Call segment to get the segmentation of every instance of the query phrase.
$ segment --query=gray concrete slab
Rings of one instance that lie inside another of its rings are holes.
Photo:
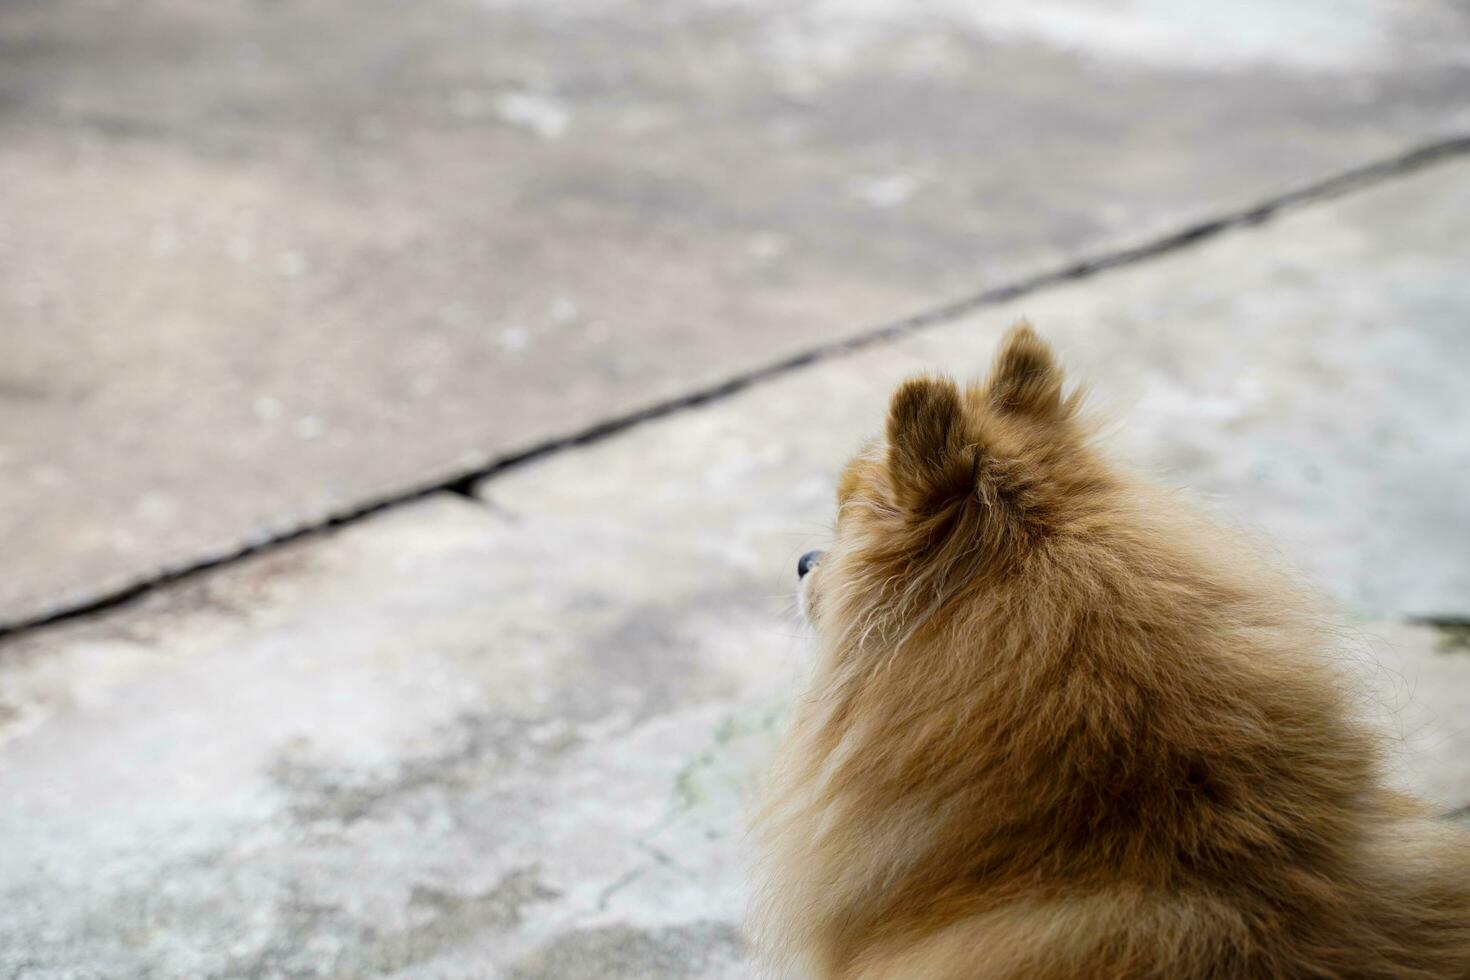
[[[1467,126],[1467,19],[1459,4],[1302,4],[1136,5],[908,3],[447,0],[409,6],[356,0],[275,4],[18,0],[0,13],[0,541],[23,562],[0,583],[0,623],[34,616],[472,467],[504,453],[783,355],[1094,250],[1129,242]]]
[[[738,494],[784,478],[774,453],[734,479],[692,480],[664,498],[654,525],[640,486],[579,517],[557,505],[511,517],[451,496],[439,496],[157,593],[142,606],[37,633],[0,650],[0,975],[26,978],[370,977],[554,980],[748,977],[739,925],[746,893],[745,810],[797,682],[802,651],[785,597],[765,589],[792,576],[773,569],[825,502],[805,492],[735,502]],[[1470,800],[1463,722],[1470,658],[1428,627],[1361,627],[1351,647],[1378,708],[1402,737],[1395,778],[1450,805]],[[722,527],[704,525],[711,507],[739,513]]]
[[[485,483],[482,502],[441,494],[150,593],[142,602],[0,643],[0,940],[0,976],[63,977],[731,978],[748,974],[738,926],[745,891],[743,821],[748,796],[800,677],[803,648],[790,597],[796,556],[824,539],[836,467],[881,422],[890,382],[917,369],[980,370],[1015,309],[997,309],[849,357],[835,359],[590,446],[563,452]],[[1321,539],[1349,559],[1320,567],[1325,584],[1363,610],[1409,608],[1436,592],[1424,569],[1447,568],[1445,601],[1466,609],[1451,557],[1463,554],[1463,503],[1436,497],[1463,463],[1465,419],[1452,394],[1463,359],[1464,262],[1468,167],[1453,166],[1229,237],[1190,253],[1031,297],[1023,305],[1107,406],[1131,412],[1114,443],[1216,499],[1222,511],[1281,534],[1285,553],[1311,559]],[[1345,667],[1397,744],[1393,780],[1452,809],[1470,804],[1470,657],[1461,634],[1359,617],[1342,630]],[[1394,552],[1352,522],[1371,512]],[[1437,535],[1411,517],[1434,504]]]
[[[750,410],[699,412],[676,429],[653,425],[628,434],[603,464],[573,453],[487,482],[485,493],[510,510],[545,508],[548,496],[591,511],[627,486],[645,481],[650,522],[668,493],[698,493],[707,482],[733,478],[771,457],[792,491],[826,496],[842,463],[865,438],[881,428],[885,393],[907,374],[939,370],[963,377],[983,374],[1002,331],[1017,318],[1030,318],[1086,382],[1090,404],[1110,424],[1103,434],[1122,455],[1192,493],[1223,519],[1258,534],[1317,589],[1362,615],[1454,616],[1470,609],[1470,401],[1465,398],[1464,366],[1470,363],[1470,241],[1461,231],[1470,220],[1470,164],[1455,163],[1225,236],[1201,247],[1031,295],[756,389],[741,404],[761,404],[764,415],[749,420]],[[710,511],[705,531],[718,536],[733,512]],[[701,430],[689,448],[668,444],[669,432]]]
[[[441,495],[322,540],[292,546],[153,597],[148,605],[21,639],[0,656],[0,971],[6,977],[734,977],[742,946],[734,924],[743,891],[737,856],[743,746],[761,744],[774,725],[773,681],[790,673],[792,645],[767,603],[730,570],[710,568],[680,543],[643,540],[643,529],[600,522],[514,521],[464,499]],[[661,896],[640,915],[627,915],[624,902],[652,887]]]

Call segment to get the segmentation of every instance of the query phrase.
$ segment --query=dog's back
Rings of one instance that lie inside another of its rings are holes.
[[[1046,900],[1017,899],[993,910],[937,926],[917,918],[907,933],[867,947],[830,975],[863,980],[973,980],[979,978],[1070,980],[1077,978],[1221,978],[1454,978],[1470,976],[1470,886],[1470,858],[1459,830],[1427,817],[1402,817],[1385,822],[1380,840],[1365,842],[1360,880],[1315,882],[1326,894],[1290,910],[1275,896],[1115,889]]]
[[[1327,632],[1286,581],[1164,494],[1139,484],[1101,459],[1086,439],[1047,348],[1025,327],[1009,336],[989,383],[962,392],[943,378],[911,381],[895,395],[884,449],[855,459],[841,481],[836,542],[803,583],[819,649],[812,690],[801,700],[758,825],[766,847],[758,931],[771,951],[821,980],[1113,977],[1470,977],[1470,847],[1464,834],[1381,788],[1376,738],[1352,719]]]

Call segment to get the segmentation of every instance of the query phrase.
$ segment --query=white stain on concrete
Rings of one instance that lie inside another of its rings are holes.
[[[916,175],[905,173],[896,173],[859,180],[853,187],[853,193],[861,200],[875,208],[886,209],[900,205],[908,201],[921,186],[921,181]]]
[[[1026,2],[973,3],[966,0],[821,0],[799,8],[774,0],[714,0],[714,5],[770,9],[769,52],[777,61],[821,73],[847,67],[900,29],[943,22],[996,41],[1032,43],[1104,59],[1180,68],[1211,69],[1258,65],[1305,71],[1359,69],[1386,61],[1405,7],[1382,0],[1309,0],[1288,4],[1262,0],[1243,0],[1230,4],[1169,0],[1030,0]]]
[[[526,91],[504,92],[496,98],[495,105],[496,116],[505,122],[533,133],[543,139],[552,140],[561,138],[568,131],[572,117],[571,109],[562,101],[548,95]]]
[[[500,333],[498,339],[499,346],[505,351],[513,353],[522,351],[527,347],[530,341],[530,334],[527,328],[523,326],[510,326],[503,329]]]

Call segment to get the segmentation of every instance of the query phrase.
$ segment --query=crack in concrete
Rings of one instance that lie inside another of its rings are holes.
[[[240,546],[227,548],[137,577],[134,581],[32,616],[0,623],[0,639],[119,606],[167,585],[309,536],[352,524],[391,508],[445,492],[475,499],[474,486],[486,478],[564,450],[595,443],[646,423],[724,399],[749,387],[775,379],[815,363],[851,354],[1031,293],[1186,249],[1236,229],[1259,225],[1283,212],[1334,199],[1417,172],[1429,166],[1470,154],[1470,133],[1426,143],[1389,157],[1309,183],[1241,209],[1204,219],[1143,243],[1069,261],[1060,267],[975,293],[751,369],[701,389],[679,395],[592,424],[578,431],[545,439],[477,465],[406,487],[400,492],[347,507],[319,520]]]
[[[715,727],[708,747],[681,766],[673,776],[669,802],[664,814],[637,834],[632,845],[646,857],[605,885],[598,894],[595,905],[574,917],[572,922],[583,922],[591,916],[605,914],[612,906],[612,900],[622,891],[656,869],[663,868],[687,880],[697,882],[699,878],[696,872],[682,863],[673,855],[653,843],[653,839],[699,806],[701,796],[693,786],[698,774],[714,765],[721,749],[738,737],[772,732],[783,716],[786,702],[784,697],[774,703],[760,705],[753,711],[749,709],[726,714]]]
[[[670,855],[641,838],[634,841],[634,846],[649,857],[642,861],[607,884],[599,893],[593,910],[574,917],[573,921],[585,921],[591,913],[600,915],[608,911],[615,896],[657,868],[665,868],[691,881],[697,881],[696,875]],[[649,830],[644,835],[655,831]]]
[[[652,862],[644,862],[621,875],[602,889],[596,903],[596,912],[600,914],[606,912],[612,899],[616,894],[642,877],[652,867]]]

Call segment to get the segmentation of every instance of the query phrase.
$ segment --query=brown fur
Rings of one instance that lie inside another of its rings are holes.
[[[1333,640],[1289,583],[1164,493],[1139,483],[1098,455],[1047,347],[1024,323],[1007,336],[989,381],[961,390],[944,378],[911,379],[893,395],[885,443],[860,454],[841,477],[835,544],[808,579],[807,605],[819,645],[812,689],[800,702],[757,826],[765,851],[756,935],[777,962],[819,980],[1009,978],[1470,977],[1470,848],[1462,832],[1382,788],[1375,737],[1355,722],[1334,665]]]

